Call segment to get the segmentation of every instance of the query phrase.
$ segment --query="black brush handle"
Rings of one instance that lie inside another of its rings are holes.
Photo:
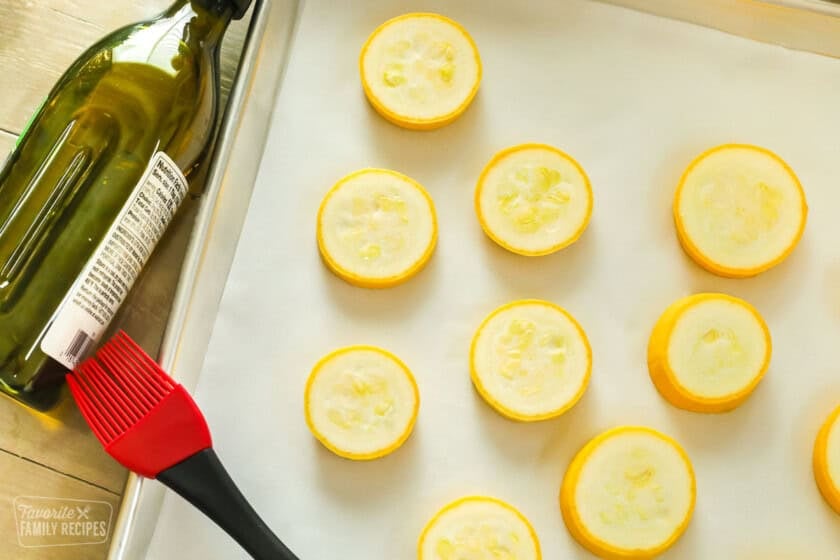
[[[199,452],[158,474],[157,479],[191,503],[211,519],[239,543],[255,560],[299,560],[274,534],[250,505],[228,474],[212,448],[208,448]]]

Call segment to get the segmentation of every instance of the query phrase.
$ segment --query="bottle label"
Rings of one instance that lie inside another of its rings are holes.
[[[164,152],[157,152],[129,199],[58,309],[51,325],[41,344],[42,351],[69,369],[74,368],[101,337],[134,283],[188,191],[188,182],[177,166]]]

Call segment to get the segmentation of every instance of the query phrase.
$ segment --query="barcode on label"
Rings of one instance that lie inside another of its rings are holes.
[[[94,341],[84,330],[78,330],[74,336],[70,344],[64,352],[64,357],[73,363],[78,363],[80,360],[86,353]]]
[[[40,343],[42,351],[69,369],[73,369],[97,343],[125,298],[181,202],[188,193],[189,185],[177,164],[163,152],[157,152],[152,158],[143,175],[128,198],[103,239],[93,252],[73,285],[54,314],[53,321]]]

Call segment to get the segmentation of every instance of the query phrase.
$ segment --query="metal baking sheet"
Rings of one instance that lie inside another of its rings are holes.
[[[834,349],[840,328],[840,236],[838,175],[840,60],[771,43],[836,55],[829,39],[817,34],[836,27],[835,6],[809,1],[707,3],[727,16],[714,24],[733,33],[751,19],[750,39],[587,0],[508,2],[497,1],[307,0],[303,5],[286,77],[273,105],[243,112],[270,126],[250,208],[216,319],[187,311],[177,344],[176,376],[200,371],[195,394],[208,418],[220,455],[256,508],[302,558],[411,559],[424,522],[443,504],[466,494],[491,494],[517,505],[535,524],[546,558],[591,558],[566,533],[557,502],[560,480],[574,453],[593,435],[618,424],[648,424],[679,439],[693,460],[698,476],[698,506],[688,532],[664,558],[687,560],[770,558],[838,558],[840,519],[822,502],[811,476],[811,447],[820,423],[840,400],[840,385]],[[716,278],[700,270],[681,253],[671,223],[670,204],[679,175],[694,156],[710,146],[731,141],[761,144],[781,154],[801,176],[811,208],[805,239],[786,263],[756,278],[739,281]],[[649,380],[644,359],[648,334],[659,314],[676,298],[698,291],[721,291],[748,299],[765,315],[775,342],[771,370],[753,397],[731,414],[708,416],[678,411],[661,400]],[[482,317],[501,303],[524,297],[547,298],[569,309],[585,327],[595,351],[592,383],[582,401],[558,420],[529,425],[509,422],[491,411],[471,389],[467,360],[469,342]],[[407,284],[384,292],[350,287],[329,273],[319,260],[314,238],[316,208],[327,189],[345,173],[367,166],[396,168],[423,183],[436,201],[440,224],[440,243],[428,268]],[[484,63],[484,83],[471,109],[453,125],[431,133],[404,131],[385,122],[367,106],[358,83],[357,51],[370,31],[392,15],[420,10],[443,12],[464,24],[477,41]],[[313,364],[327,351],[351,343],[373,343],[394,351],[415,371],[423,400],[416,432],[402,450],[374,463],[352,463],[331,455],[311,438],[303,419],[302,387]],[[595,194],[595,212],[589,229],[577,244],[553,256],[529,259],[507,253],[483,237],[472,208],[473,187],[482,167],[497,150],[526,140],[552,143],[574,155],[590,173]],[[125,530],[124,558],[246,558],[233,542],[178,497],[167,493],[161,507],[135,507],[134,528]],[[806,42],[798,32],[772,37],[780,9],[794,21],[818,21]],[[709,24],[702,2],[677,2],[683,11],[668,16]],[[192,334],[214,324],[208,349]],[[142,503],[158,485],[146,482],[133,499]],[[229,259],[226,251],[204,250],[205,259]],[[279,40],[268,30],[258,42]],[[193,300],[206,292],[187,286]],[[241,179],[228,171],[224,183]]]
[[[186,388],[192,389],[197,381],[216,313],[248,206],[265,143],[268,123],[284,68],[299,7],[298,0],[256,0],[250,14],[249,29],[230,96],[200,203],[188,209],[191,216],[172,226],[181,230],[165,236],[168,241],[156,250],[150,269],[133,292],[129,303],[140,303],[137,307],[129,305],[120,326],[125,328],[148,349],[160,348],[159,361]],[[164,486],[129,473],[108,554],[109,560],[131,560],[144,558],[157,521],[164,493]],[[143,312],[150,301],[166,307],[153,314]]]

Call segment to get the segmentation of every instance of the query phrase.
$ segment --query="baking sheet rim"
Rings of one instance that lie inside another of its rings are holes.
[[[192,391],[198,381],[202,352],[192,352],[186,358],[180,354],[181,349],[191,346],[205,348],[209,340],[209,331],[203,340],[195,338],[190,319],[198,304],[196,285],[208,252],[208,242],[224,210],[217,198],[231,169],[242,165],[242,159],[253,163],[248,175],[255,179],[262,157],[254,157],[255,150],[261,154],[265,146],[268,120],[264,114],[250,122],[255,131],[245,126],[250,112],[266,109],[249,101],[252,97],[276,91],[286,64],[260,65],[261,56],[270,51],[265,45],[287,26],[286,48],[282,56],[287,58],[302,3],[298,0],[257,0],[239,70],[223,127],[224,135],[208,178],[207,201],[196,222],[197,233],[192,240],[162,347],[159,361],[181,383]],[[593,0],[716,29],[751,39],[840,58],[840,33],[833,40],[832,48],[814,48],[820,38],[804,38],[796,33],[773,35],[779,29],[770,25],[763,30],[754,26],[762,14],[771,14],[781,9],[800,18],[799,24],[818,21],[823,31],[833,27],[840,31],[840,5],[821,0],[713,0],[704,5],[705,10],[690,11],[687,3],[668,0]],[[142,478],[130,472],[108,554],[108,560],[125,560],[137,557],[129,555],[148,545],[155,527],[160,505],[139,511],[138,507],[145,495],[154,492],[163,497],[163,487],[145,484]],[[250,150],[233,150],[236,138],[261,138],[260,144],[249,146]],[[745,18],[735,8],[759,9],[759,14],[749,14],[750,32],[744,34]],[[224,283],[217,294],[201,294],[204,300],[215,301],[214,318]],[[227,255],[219,255],[230,266],[235,248],[234,242]],[[710,18],[725,13],[728,17],[710,23]],[[283,21],[283,14],[294,14],[294,22]],[[258,81],[254,75],[258,67],[265,72]],[[239,232],[244,222],[244,214],[238,224]],[[796,25],[787,25],[791,29],[796,30]]]

